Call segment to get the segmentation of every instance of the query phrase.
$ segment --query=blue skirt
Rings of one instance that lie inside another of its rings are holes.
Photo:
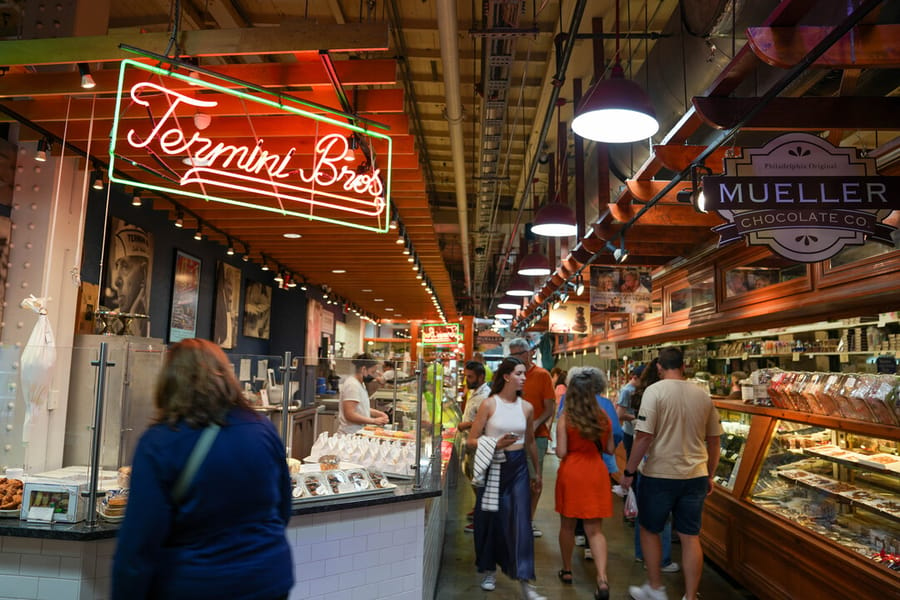
[[[509,577],[519,580],[531,580],[535,579],[534,564],[534,542],[531,523],[531,491],[525,450],[506,451],[506,462],[501,464],[499,512],[487,512],[480,509],[484,487],[476,488],[476,504],[474,518],[474,539],[477,568],[479,572],[496,570],[497,566]]]

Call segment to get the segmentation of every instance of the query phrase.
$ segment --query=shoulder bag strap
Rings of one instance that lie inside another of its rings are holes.
[[[196,474],[206,457],[221,428],[218,424],[212,423],[204,429],[192,450],[192,451],[173,488],[172,495],[172,499],[175,504],[179,505],[193,480]]]

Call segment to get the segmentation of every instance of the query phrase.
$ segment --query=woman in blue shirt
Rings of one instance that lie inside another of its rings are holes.
[[[126,515],[118,535],[112,575],[112,599],[187,599],[274,600],[286,598],[293,584],[293,566],[284,530],[291,516],[291,483],[285,459],[285,448],[271,422],[253,412],[244,399],[230,364],[219,346],[205,340],[189,339],[170,347],[156,390],[157,421],[140,438],[133,461],[130,493]],[[173,488],[203,431],[213,423],[221,427],[197,472],[177,502],[172,497]]]

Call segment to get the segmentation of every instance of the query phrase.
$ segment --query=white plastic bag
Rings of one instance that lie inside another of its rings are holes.
[[[624,509],[624,517],[631,519],[636,517],[638,513],[636,494],[633,485],[629,490],[625,500]]]
[[[30,308],[39,313],[38,319],[22,352],[20,362],[20,373],[23,395],[25,400],[26,412],[23,430],[23,442],[29,442],[36,421],[46,407],[51,385],[56,355],[55,340],[47,313],[43,306],[43,298],[37,299],[32,297],[22,303],[23,308]]]

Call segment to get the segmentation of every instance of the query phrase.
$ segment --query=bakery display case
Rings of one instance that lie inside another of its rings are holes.
[[[719,463],[714,476],[714,482],[728,490],[733,490],[742,459],[750,427],[750,416],[742,412],[719,408],[721,422],[724,432],[720,439],[721,450]]]
[[[701,540],[707,558],[720,565],[759,598],[776,599],[824,597],[893,598],[900,587],[900,428],[893,424],[845,417],[839,408],[848,401],[843,393],[832,411],[813,412],[809,395],[801,406],[802,394],[793,398],[789,409],[772,379],[770,386],[776,406],[747,405],[739,400],[714,400],[723,421],[722,457],[714,478],[717,484],[705,504]],[[833,374],[839,379],[846,374],[823,373],[821,377],[807,377],[806,384],[797,383],[797,390],[817,389],[811,381],[827,382]],[[896,397],[898,379],[880,379]]]
[[[828,428],[783,420],[779,420],[749,499],[755,506],[785,519],[886,568],[900,570],[900,460],[897,441],[843,432]]]

